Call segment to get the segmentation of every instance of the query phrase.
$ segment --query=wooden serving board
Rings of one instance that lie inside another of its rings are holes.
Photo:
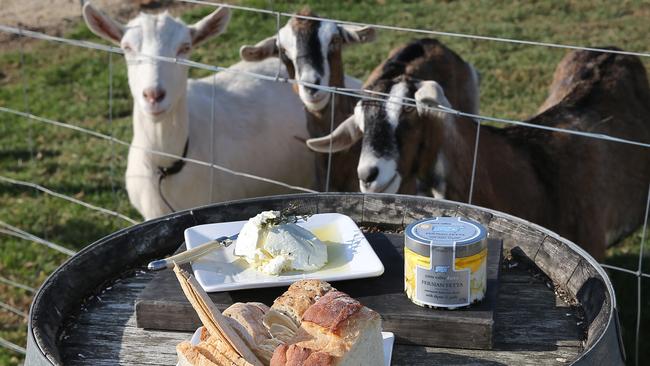
[[[487,292],[483,301],[468,308],[452,310],[435,310],[421,307],[414,304],[404,294],[404,283],[403,234],[370,233],[365,235],[384,265],[385,271],[382,276],[375,278],[333,282],[333,286],[357,299],[363,304],[381,314],[384,330],[395,333],[397,343],[445,347],[477,349],[491,349],[494,318],[498,289],[498,278],[502,252],[502,242],[498,240],[488,239]],[[198,317],[183,293],[172,271],[167,270],[157,274],[142,292],[136,301],[135,309],[137,326],[142,328],[181,331],[193,331],[201,325]],[[286,291],[287,287],[278,287],[215,293],[209,295],[217,306],[222,311],[233,303],[255,301],[271,305],[274,299]]]

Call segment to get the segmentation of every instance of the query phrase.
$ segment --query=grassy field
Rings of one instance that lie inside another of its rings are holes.
[[[646,51],[650,3],[631,1],[539,1],[534,5],[524,1],[348,1],[276,1],[275,8],[292,12],[307,2],[323,16],[349,20],[474,34],[592,46],[615,45],[627,50]],[[124,61],[117,55],[39,41],[25,42],[25,67],[21,70],[18,49],[10,49],[0,54],[0,105],[24,111],[25,103],[22,81],[27,83],[26,94],[30,113],[81,126],[129,140],[131,135],[130,114],[131,103]],[[7,114],[0,114],[0,175],[41,184],[53,190],[139,219],[137,212],[129,205],[122,178],[126,162],[126,149],[82,134],[33,122]],[[565,50],[445,37],[442,41],[476,66],[482,74],[481,111],[484,115],[520,119],[530,117],[545,98],[554,68],[564,54]],[[128,225],[126,221],[98,213],[27,188],[0,183],[0,220],[52,241],[77,250],[99,238]],[[235,10],[228,32],[194,51],[193,60],[216,65],[229,65],[237,61],[239,45],[253,43],[275,32],[275,17]],[[36,287],[64,260],[65,256],[36,244],[0,234],[0,275]],[[376,43],[345,50],[345,65],[349,74],[363,79],[390,49],[419,36],[402,32],[380,31]],[[612,275],[616,287],[628,358],[634,355],[634,332],[636,312],[636,277],[617,273]],[[641,237],[639,231],[608,251],[607,263],[636,270]],[[0,337],[24,346],[26,320],[0,310]],[[31,297],[30,292],[0,284],[0,300],[27,312]],[[645,279],[642,306],[647,310],[643,317],[642,334],[647,335],[650,330],[650,279]],[[108,66],[110,56],[114,65],[112,123],[108,117]],[[98,41],[80,21],[66,35],[78,39]],[[17,354],[0,347],[0,365],[17,365],[23,359]],[[186,21],[195,21],[212,9],[195,6],[182,15]],[[641,364],[650,363],[650,338],[641,335]],[[268,7],[268,1],[239,1],[248,6]],[[192,77],[207,75],[203,70],[192,70]],[[645,259],[645,267],[650,273],[650,260]]]

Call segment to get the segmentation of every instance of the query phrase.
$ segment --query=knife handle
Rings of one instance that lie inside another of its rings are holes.
[[[231,237],[224,236],[202,244],[194,248],[172,256],[167,258],[153,261],[148,264],[148,270],[155,271],[162,270],[168,268],[173,268],[174,264],[182,264],[190,262],[207,254],[216,249],[230,245],[232,242],[224,244],[224,241],[234,239]]]

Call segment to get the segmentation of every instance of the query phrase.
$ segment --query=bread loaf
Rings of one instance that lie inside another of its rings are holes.
[[[378,314],[344,293],[332,288],[327,282],[316,280],[303,280],[292,284],[286,292],[275,300],[271,309],[260,303],[236,303],[223,312],[228,324],[264,365],[277,366],[357,366],[361,365],[380,366],[384,365],[383,354],[383,343],[381,333],[381,318]],[[188,341],[177,345],[180,366],[249,365],[224,339],[210,335],[207,329],[201,329],[201,342],[196,346],[191,346]]]
[[[321,297],[303,313],[300,327],[294,338],[289,341],[287,345],[276,348],[270,366],[283,366],[316,365],[321,366],[383,365],[383,343],[381,333],[381,319],[379,314],[364,306],[344,293],[335,290],[331,290]]]

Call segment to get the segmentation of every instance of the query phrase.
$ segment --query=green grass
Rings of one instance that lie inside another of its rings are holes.
[[[348,20],[474,34],[592,46],[615,45],[627,50],[647,51],[647,20],[650,15],[650,4],[636,1],[614,2],[601,0],[573,2],[538,1],[534,5],[525,1],[349,1],[276,1],[276,9],[293,12],[306,3],[323,16]],[[113,122],[108,122],[108,53],[38,41],[28,42],[24,68],[21,73],[18,50],[0,53],[0,106],[24,110],[22,74],[28,83],[29,112],[113,135],[124,140],[131,140],[130,99],[124,62],[119,55],[113,55],[114,75]],[[6,114],[0,114],[0,174],[41,184],[58,192],[138,218],[137,214],[128,202],[123,182],[127,149],[75,132],[45,125]],[[520,119],[530,117],[545,98],[553,71],[566,50],[446,37],[439,38],[477,67],[482,75],[481,110],[484,115]],[[128,225],[125,221],[98,213],[29,189],[0,183],[0,220],[73,249],[79,249],[99,238]],[[235,10],[228,31],[197,49],[192,59],[209,64],[229,65],[238,60],[238,49],[243,44],[251,44],[275,32],[275,17]],[[0,235],[0,275],[37,287],[66,257],[36,244]],[[345,64],[348,74],[364,79],[391,49],[420,35],[381,30],[375,43],[350,48],[345,51]],[[613,272],[628,355],[632,356],[636,305],[636,277]],[[608,252],[607,263],[635,269],[641,240],[638,233]],[[0,311],[0,337],[24,346],[26,323],[18,317]],[[26,310],[31,298],[25,291],[0,285],[0,300]],[[68,37],[98,41],[80,22],[69,31]],[[0,348],[0,365],[16,365],[22,360],[13,352]],[[182,16],[187,21],[194,21],[211,11],[206,7],[195,7]],[[642,336],[642,362],[650,362],[650,341]],[[650,310],[650,279],[645,279],[643,303]],[[268,8],[268,1],[239,1],[245,5]],[[650,313],[643,316],[643,335],[650,331]],[[192,77],[208,75],[204,70],[191,70]],[[650,272],[650,260],[644,263]]]

